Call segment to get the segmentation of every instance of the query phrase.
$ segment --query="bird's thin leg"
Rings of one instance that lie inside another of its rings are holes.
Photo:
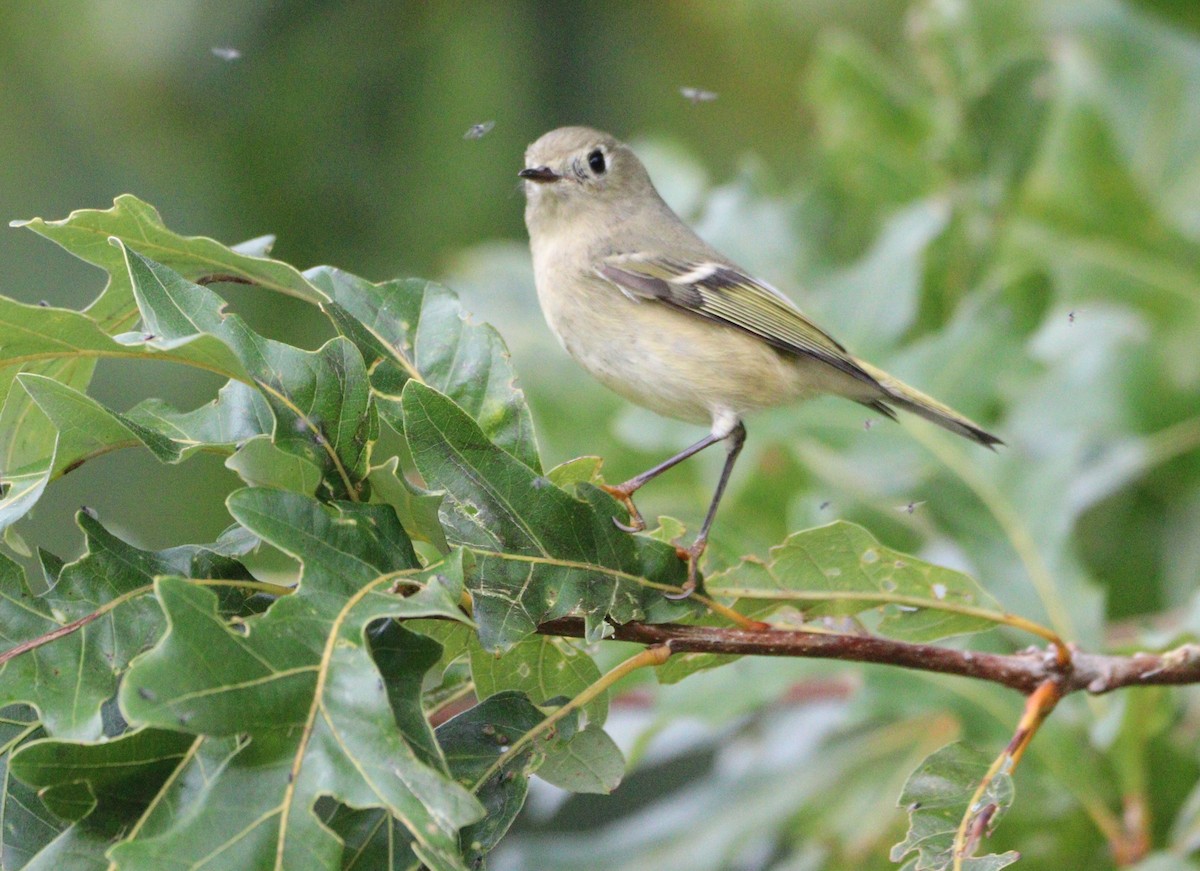
[[[614,517],[613,521],[616,526],[624,531],[632,533],[644,530],[647,525],[632,500],[632,494],[654,478],[695,454],[728,436],[719,437],[711,433],[678,454],[621,484],[613,486],[603,485],[603,489],[623,504],[629,513],[630,523],[625,525]]]
[[[686,581],[679,594],[665,594],[668,599],[684,599],[691,595],[698,586],[698,563],[706,548],[711,527],[734,466],[746,439],[746,429],[740,421],[728,435],[727,457],[712,500],[698,536],[687,550],[688,558],[688,571]]]

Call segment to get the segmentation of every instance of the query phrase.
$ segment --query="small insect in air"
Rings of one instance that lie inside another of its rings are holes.
[[[241,51],[235,48],[226,46],[217,46],[211,48],[211,53],[217,58],[227,62],[236,61],[242,57]]]
[[[689,87],[680,87],[680,94],[694,105],[702,103],[715,101],[718,97],[717,93],[697,88]]]
[[[817,510],[823,511],[832,506],[832,502],[827,500],[820,503]]]
[[[1069,325],[1073,325],[1076,321],[1077,311],[1073,310],[1068,313],[1067,317]]]
[[[490,132],[495,127],[495,121],[490,120],[472,125],[466,132],[463,137],[466,140],[477,140],[482,138]]]
[[[925,504],[925,501],[911,501],[906,504],[901,506],[898,506],[896,510],[912,515],[917,508]]]
[[[874,424],[874,419],[865,419],[864,422],[864,430],[869,431],[871,430]]]

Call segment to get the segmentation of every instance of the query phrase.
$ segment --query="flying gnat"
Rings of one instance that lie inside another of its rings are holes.
[[[227,62],[236,61],[242,57],[241,51],[235,48],[226,46],[211,47],[211,53],[217,58]]]
[[[869,431],[871,430],[874,424],[874,419],[866,419],[863,424],[864,430]]]
[[[482,138],[490,132],[495,127],[495,121],[488,121],[472,125],[462,137],[467,140],[477,140]]]
[[[687,87],[681,87],[680,94],[694,105],[702,103],[711,102],[717,99],[718,95],[717,93],[697,88]]]
[[[912,515],[916,509],[925,504],[925,501],[911,501],[906,504],[897,507],[897,510]]]

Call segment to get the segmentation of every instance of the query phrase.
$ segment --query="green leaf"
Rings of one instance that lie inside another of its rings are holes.
[[[380,466],[372,467],[367,475],[372,487],[372,496],[393,507],[405,529],[414,538],[429,542],[442,553],[448,552],[450,548],[440,521],[439,511],[444,498],[444,493],[426,491],[412,484],[398,470],[398,457],[391,457]]]
[[[25,412],[19,428],[35,428],[45,436],[53,447],[49,455],[39,451],[38,459],[20,468],[10,470],[6,480],[12,485],[0,502],[0,527],[11,524],[30,509],[50,482],[66,474],[90,459],[120,448],[139,446],[147,448],[163,463],[178,463],[200,449],[229,450],[232,443],[271,429],[271,413],[259,395],[241,383],[232,380],[222,389],[219,399],[196,411],[180,414],[154,399],[140,404],[125,415],[113,411],[63,382],[28,372],[17,374],[7,401]]]
[[[401,431],[400,396],[410,377],[431,386],[452,399],[476,421],[489,439],[534,470],[541,471],[531,416],[502,339],[491,326],[470,323],[455,294],[432,283],[414,279],[373,284],[339,270],[323,267],[308,272],[305,277],[334,301],[323,306],[342,333],[357,345],[368,365],[382,416]]]
[[[171,629],[160,643],[131,667],[121,688],[120,705],[129,721],[220,736],[250,735],[249,757],[212,780],[209,797],[180,816],[151,844],[130,851],[195,861],[224,843],[229,867],[250,867],[278,854],[283,867],[326,867],[336,862],[342,847],[313,812],[323,794],[355,808],[383,808],[402,822],[414,840],[414,853],[433,869],[462,869],[457,847],[457,829],[479,817],[478,803],[451,781],[424,722],[419,693],[422,674],[438,657],[429,642],[382,628],[387,618],[439,617],[463,620],[458,604],[462,581],[461,564],[454,558],[422,571],[393,512],[386,506],[343,503],[328,505],[282,490],[246,489],[229,497],[230,511],[252,532],[302,562],[298,591],[277,601],[264,615],[244,620],[242,632],[221,620],[210,592],[171,578],[159,578],[155,590]],[[241,796],[235,814],[216,797],[234,795],[254,766],[262,766],[254,789]],[[204,651],[204,668],[196,668],[195,651]]]
[[[247,485],[279,488],[310,496],[315,493],[322,480],[322,471],[316,464],[295,454],[283,451],[273,443],[268,435],[254,436],[244,443],[225,462],[226,467],[234,471]]]
[[[103,732],[100,707],[115,694],[120,677],[131,658],[157,640],[165,628],[159,609],[148,595],[155,575],[176,574],[202,578],[253,579],[241,564],[202,546],[185,546],[157,552],[142,551],[115,537],[86,512],[78,513],[77,522],[85,534],[87,550],[83,556],[62,568],[53,587],[41,597],[32,596],[20,567],[0,554],[0,641],[6,651],[64,629],[81,620],[84,624],[56,639],[10,658],[0,666],[0,706],[22,701],[36,707],[48,734],[56,738],[82,740],[99,738]],[[226,588],[226,607],[239,608],[243,598],[232,588]]]
[[[38,789],[44,803],[57,816],[76,823],[98,812],[118,819],[136,817],[157,793],[163,782],[176,767],[196,739],[189,735],[165,730],[144,729],[130,732],[112,740],[96,743],[85,743],[44,739],[27,743],[14,753],[10,763],[13,774],[25,783]]]
[[[178,462],[193,445],[177,445],[171,439],[103,406],[94,399],[58,381],[30,373],[21,373],[16,380],[58,430],[52,476],[63,474],[66,469],[75,467],[90,457],[129,444],[142,444],[163,462]]]
[[[573,735],[562,748],[549,754],[536,773],[539,777],[560,788],[575,793],[610,794],[619,784],[625,772],[625,759],[612,738],[597,724],[589,724],[586,728]]]
[[[293,266],[267,258],[241,253],[206,237],[185,237],[168,230],[154,207],[126,193],[116,198],[110,210],[76,210],[63,220],[47,221],[40,218],[12,222],[13,227],[24,227],[52,240],[74,255],[109,272],[110,281],[103,294],[89,309],[89,314],[111,332],[131,328],[137,316],[128,276],[119,252],[112,249],[108,240],[115,237],[136,245],[147,256],[192,279],[219,274],[232,274],[253,281],[256,285],[313,302],[319,302],[324,298]],[[269,245],[254,246],[259,250],[269,249]]]
[[[792,603],[804,608],[807,616],[862,616],[869,612],[878,614],[876,633],[906,641],[923,642],[992,628],[1002,615],[994,599],[968,576],[884,547],[862,527],[839,520],[829,525],[795,533],[771,550],[768,562],[748,557],[739,566],[709,578],[705,585],[711,594]],[[996,612],[996,619],[955,609],[988,609]]]
[[[85,314],[65,309],[24,304],[0,295],[0,367],[16,367],[49,360],[59,360],[91,363],[96,358],[157,359],[184,364],[247,382],[249,377],[229,347],[214,337],[195,334],[191,341],[168,342],[146,339],[143,333],[125,333],[118,337],[110,336],[97,321]],[[86,379],[82,385],[69,381],[74,387],[86,386]],[[54,380],[66,381],[61,375]]]
[[[51,452],[37,451],[37,458],[22,466],[6,470],[5,480],[10,485],[0,501],[0,528],[6,527],[24,515],[38,500],[49,482],[73,470],[89,459],[122,447],[141,446],[148,448],[162,462],[179,462],[191,446],[178,445],[166,437],[104,407],[86,395],[59,381],[28,372],[17,375],[6,402],[23,411],[23,418],[17,429],[34,429],[47,439],[44,445],[52,446]],[[14,437],[27,436],[27,431],[18,435],[15,428]]]
[[[149,729],[134,731],[101,743],[79,743],[44,739],[24,744],[11,758],[11,773],[34,789],[48,808],[71,823],[24,867],[37,869],[106,867],[105,853],[123,828],[141,815],[197,739],[177,732]]]
[[[277,805],[289,772],[295,742],[285,732],[257,734],[251,739],[183,736],[194,742],[192,752],[183,758],[134,836],[112,846],[109,855],[119,870],[158,869],[173,871],[195,867],[203,861],[212,871],[275,867],[275,847],[273,827],[257,820],[263,809]],[[307,867],[337,867],[332,863],[318,865],[315,858]]]
[[[0,420],[0,527],[9,525],[29,510],[40,496],[51,476],[79,459],[89,447],[89,434],[68,425],[86,418],[88,427],[100,424],[92,448],[102,447],[112,439],[120,441],[121,431],[129,429],[165,450],[165,445],[137,429],[133,419],[118,419],[89,400],[75,400],[73,409],[62,396],[77,396],[88,384],[97,358],[157,359],[181,363],[241,380],[250,378],[229,349],[214,337],[202,336],[188,342],[152,345],[137,335],[113,339],[90,317],[70,310],[22,304],[0,296],[0,395],[3,399]],[[59,427],[26,390],[41,385],[40,396],[72,432],[60,442]],[[45,386],[49,379],[59,383],[58,389]],[[50,395],[56,389],[61,396]]]
[[[400,572],[419,567],[411,542],[389,506],[342,502],[327,505],[304,495],[265,488],[245,488],[230,495],[227,500],[229,511],[243,526],[299,561],[302,567],[300,593],[318,595],[332,590],[350,596],[382,574]]]
[[[316,862],[318,867],[330,867],[340,854],[341,846],[320,824],[313,812],[318,797],[326,794],[355,807],[384,807],[405,824],[416,840],[415,853],[434,869],[462,868],[457,856],[457,829],[478,817],[478,806],[438,768],[421,760],[399,727],[367,642],[367,626],[384,617],[447,615],[451,594],[435,571],[425,577],[426,589],[407,598],[374,591],[370,585],[339,608],[320,609],[299,597],[281,599],[263,619],[252,622],[246,635],[231,631],[217,615],[211,593],[166,577],[155,588],[172,628],[162,643],[132,666],[122,687],[121,706],[130,721],[228,735],[247,732],[270,753],[261,788],[242,800],[256,802],[233,816],[212,797],[177,817],[157,850],[196,860],[224,842],[230,851],[229,862],[251,866],[278,852],[284,867]],[[226,794],[248,773],[239,767],[230,785],[219,775],[211,787],[214,795]],[[198,670],[188,661],[192,650],[205,650],[206,669]]]
[[[953,848],[955,836],[964,815],[968,813],[968,804],[992,762],[980,752],[962,743],[954,743],[943,748],[926,758],[905,785],[898,803],[909,810],[910,826],[905,840],[893,846],[890,858],[899,863],[911,852],[917,851],[916,866],[924,871],[948,871],[954,864]],[[1001,773],[996,775],[971,811],[973,815],[991,805],[989,833],[1013,801],[1013,787],[1010,775]],[[964,858],[961,871],[997,871],[1016,862],[1020,855],[1011,851],[1001,854]]]
[[[231,380],[220,389],[215,400],[195,410],[184,412],[178,411],[161,400],[152,397],[133,407],[125,416],[128,420],[167,437],[185,449],[197,447],[226,452],[234,445],[272,431],[274,423],[270,407],[258,391],[239,381]]]
[[[446,764],[422,705],[421,689],[427,670],[439,662],[442,646],[391,621],[372,633],[370,640],[372,654],[387,682],[387,691],[397,723],[419,757],[428,764],[444,769]],[[411,851],[413,839],[401,822],[379,809],[356,810],[338,803],[326,817],[318,801],[318,815],[344,842],[342,869],[414,869],[420,864]],[[470,629],[456,622],[427,620],[408,623],[433,623],[465,631]]]
[[[339,804],[333,804],[332,808],[321,815],[323,823],[345,843],[340,868],[344,871],[419,871],[421,864],[411,851],[411,838],[401,824],[385,812],[377,809],[356,810]]]
[[[548,471],[545,476],[556,486],[566,490],[578,483],[598,484],[602,481],[601,471],[603,463],[603,458],[596,456],[583,456],[561,463]]]
[[[534,635],[519,642],[502,654],[494,654],[483,649],[477,642],[470,645],[470,666],[478,699],[485,699],[500,692],[514,690],[522,692],[536,705],[543,705],[557,697],[573,697],[601,678],[600,672],[591,657],[562,638]],[[584,708],[591,723],[601,727],[608,715],[608,694],[601,694]]]
[[[508,749],[545,719],[545,715],[518,692],[510,691],[495,695],[438,727],[437,738],[444,749],[452,772],[457,781],[468,786],[480,783],[475,792],[487,811],[485,818],[462,832],[462,846],[467,862],[476,868],[484,855],[491,850],[508,829],[523,805],[528,789],[528,777],[543,762],[546,742],[561,740],[556,737],[528,744],[512,755]],[[574,720],[569,717],[559,724],[561,736],[573,734]],[[505,762],[491,770],[502,757]]]
[[[106,289],[84,314],[63,309],[22,304],[0,296],[0,415],[0,479],[9,485],[0,502],[0,527],[29,509],[44,488],[47,468],[54,462],[52,448],[57,430],[25,394],[9,391],[14,375],[21,370],[49,377],[79,391],[87,389],[98,357],[165,359],[196,366],[234,378],[246,379],[244,371],[224,346],[210,338],[177,345],[152,345],[132,334],[116,340],[110,337],[133,328],[138,315],[129,274],[121,254],[108,243],[111,236],[133,240],[152,256],[192,277],[220,273],[241,275],[264,287],[318,302],[322,297],[291,265],[239,253],[204,237],[182,237],[166,230],[154,208],[130,195],[122,195],[110,210],[81,210],[60,221],[29,220],[13,222],[13,226],[26,227],[53,240],[81,258],[110,272]]]
[[[0,828],[0,865],[5,868],[22,868],[65,829],[64,823],[48,811],[38,797],[36,790],[12,775],[10,760],[13,752],[27,742],[44,736],[34,712],[23,706],[10,706],[0,710],[0,819],[4,820]]]
[[[263,338],[249,329],[240,317],[223,312],[224,301],[212,291],[191,283],[177,273],[127,248],[123,248],[143,320],[157,343],[170,346],[208,335],[217,337],[235,353],[270,406],[276,421],[272,440],[281,449],[318,465],[323,470],[325,484],[336,499],[357,493],[367,471],[371,447],[378,436],[378,420],[369,396],[369,383],[361,356],[351,343],[341,338],[332,340],[313,353]]]
[[[446,764],[423,706],[422,688],[427,673],[439,663],[442,653],[442,645],[424,635],[410,630],[396,620],[377,624],[369,634],[370,653],[384,679],[386,692],[397,725],[420,760],[431,767],[444,769]],[[467,629],[461,623],[441,621],[447,625]]]
[[[594,487],[579,485],[589,502],[578,500],[489,442],[478,425],[449,399],[421,383],[409,381],[403,395],[405,432],[420,474],[431,485],[447,492],[441,515],[451,543],[468,545],[475,556],[475,568],[468,576],[483,647],[489,650],[504,650],[534,631],[538,623],[550,617],[581,612],[588,624],[588,638],[601,636],[606,615],[620,622],[647,617],[669,620],[691,608],[666,601],[661,592],[682,583],[686,571],[673,546],[618,531],[611,522],[616,503]]]

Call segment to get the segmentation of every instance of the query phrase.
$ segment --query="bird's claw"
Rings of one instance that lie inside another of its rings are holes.
[[[615,527],[627,533],[637,533],[646,529],[646,523],[633,501],[631,491],[627,490],[624,485],[611,486],[607,485],[600,485],[602,489],[626,507],[630,521],[627,525],[616,517],[611,518]]]
[[[611,518],[615,527],[624,532],[632,534],[643,531],[646,527],[645,522],[640,517],[632,518],[634,522],[630,524],[626,524],[615,516]]]
[[[678,592],[664,593],[664,598],[677,601],[689,598],[700,586],[698,567],[699,560],[706,548],[707,541],[698,540],[689,548],[684,548],[677,546],[677,553],[680,559],[686,560],[688,564],[687,578]]]

